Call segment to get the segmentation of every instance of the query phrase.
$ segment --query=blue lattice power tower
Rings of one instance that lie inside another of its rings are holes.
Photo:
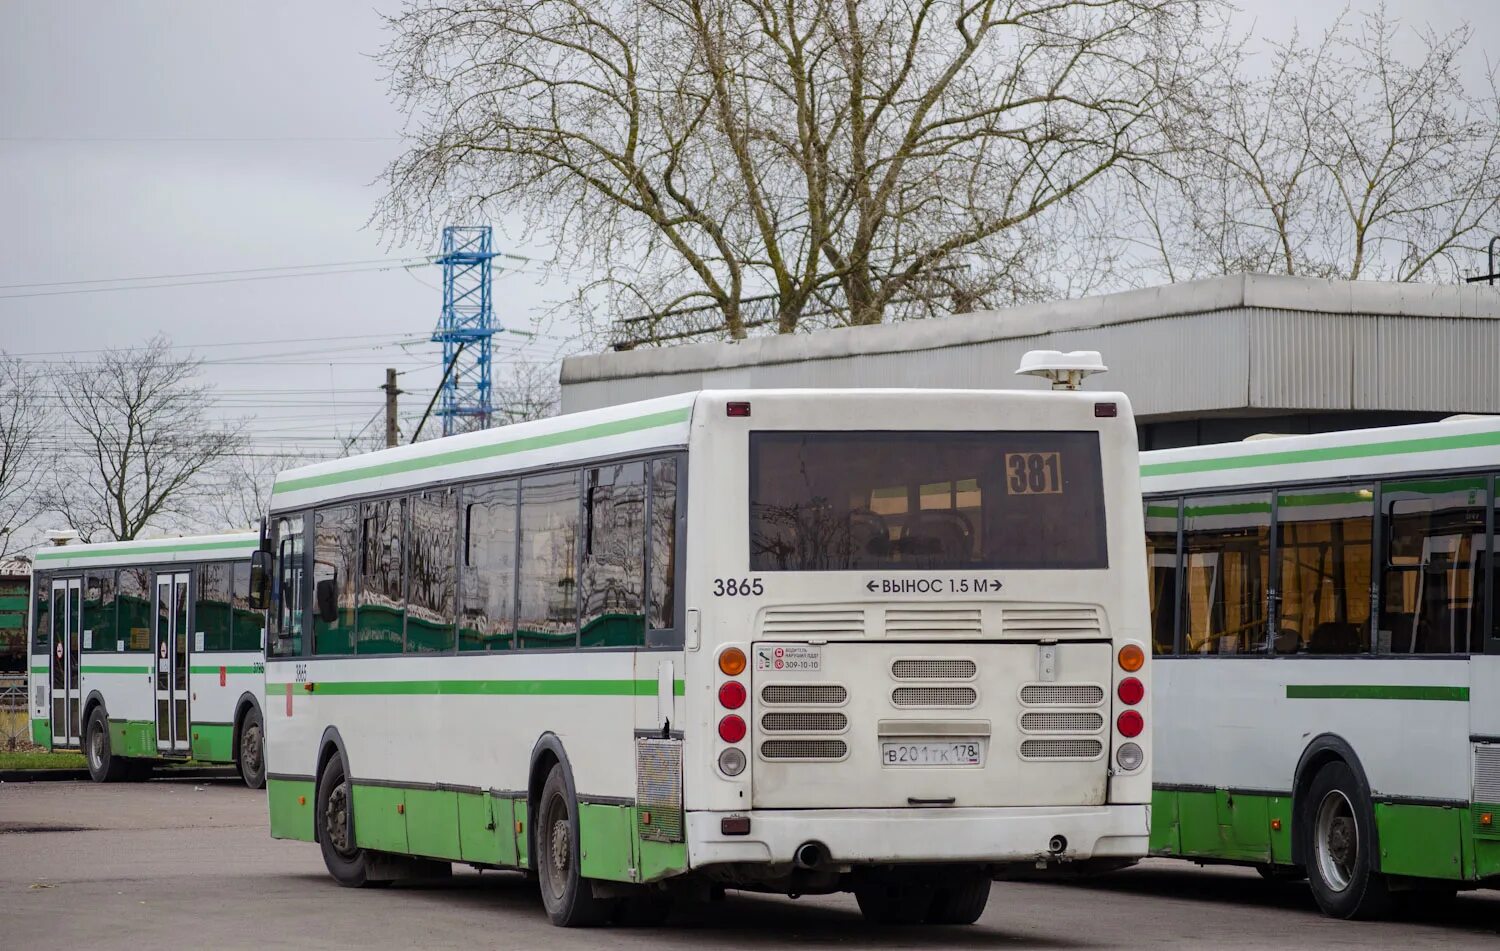
[[[442,386],[437,414],[442,418],[443,436],[489,427],[491,419],[491,345],[494,332],[491,290],[492,230],[490,226],[451,226],[443,228],[442,251],[438,261],[442,266],[443,306],[439,325],[431,340],[443,343],[443,357],[447,375]]]

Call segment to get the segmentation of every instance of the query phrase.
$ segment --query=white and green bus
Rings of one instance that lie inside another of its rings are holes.
[[[100,782],[143,777],[155,763],[189,760],[237,764],[246,784],[258,789],[264,782],[262,724],[264,615],[249,602],[251,558],[259,546],[259,534],[240,533],[49,547],[35,553],[31,595],[30,687],[32,740],[39,746],[83,751],[92,778]]]
[[[1142,455],[1156,663],[1156,762],[1152,854],[1257,866],[1267,877],[1307,877],[1321,909],[1337,917],[1374,917],[1397,903],[1429,902],[1461,888],[1500,886],[1500,636],[1495,601],[1496,476],[1500,473],[1500,419],[1456,418],[1446,422],[1151,452]]]
[[[984,910],[993,874],[1022,865],[1129,861],[1146,853],[1150,785],[1148,619],[1134,422],[1124,396],[1094,392],[776,391],[691,393],[479,432],[291,470],[277,478],[268,521],[273,588],[268,630],[266,734],[271,835],[318,842],[332,877],[351,887],[458,864],[534,871],[548,915],[559,926],[662,913],[665,898],[729,887],[788,894],[853,890],[865,915],[883,921],[970,923]]]

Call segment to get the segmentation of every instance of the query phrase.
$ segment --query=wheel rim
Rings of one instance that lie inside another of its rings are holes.
[[[96,724],[90,733],[89,744],[89,757],[91,766],[96,770],[102,769],[104,739],[103,732]]]
[[[247,772],[252,775],[258,775],[261,767],[262,745],[262,738],[260,725],[252,723],[245,729],[242,739],[242,745],[241,760]]]
[[[325,831],[327,840],[336,852],[344,856],[352,854],[349,831],[349,798],[347,782],[341,781],[330,793],[325,810]]]
[[[572,850],[570,818],[567,807],[561,796],[555,795],[548,800],[544,814],[543,829],[546,840],[543,849],[543,877],[550,896],[555,900],[561,900],[565,893],[572,868],[571,854]]]
[[[1336,789],[1328,792],[1318,807],[1315,825],[1315,853],[1321,878],[1333,890],[1342,892],[1349,887],[1359,856],[1360,845],[1357,825],[1351,800],[1341,791]]]

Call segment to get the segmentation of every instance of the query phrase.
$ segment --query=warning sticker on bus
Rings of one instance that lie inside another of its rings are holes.
[[[821,671],[821,646],[804,644],[776,644],[757,644],[754,648],[756,671],[789,672]]]

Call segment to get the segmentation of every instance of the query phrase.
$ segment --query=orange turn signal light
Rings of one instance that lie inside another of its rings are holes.
[[[736,676],[744,672],[747,662],[744,652],[736,647],[731,647],[724,650],[719,656],[718,662],[721,672],[729,676]]]
[[[1488,812],[1480,814],[1480,825],[1487,827],[1492,826],[1493,822],[1493,814]]]
[[[1278,818],[1273,818],[1271,821],[1271,830],[1279,832],[1282,828],[1282,821]]]
[[[1143,667],[1145,660],[1145,654],[1141,647],[1135,644],[1127,644],[1121,648],[1118,654],[1118,662],[1120,667],[1127,672],[1137,672]]]

